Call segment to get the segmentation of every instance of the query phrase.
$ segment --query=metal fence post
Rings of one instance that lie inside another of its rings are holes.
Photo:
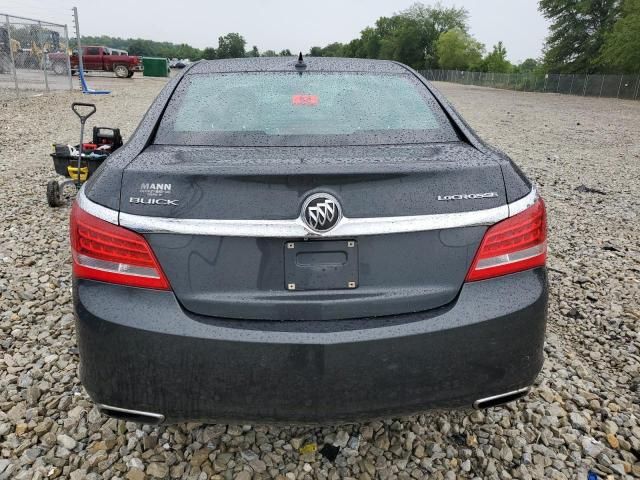
[[[548,73],[545,74],[545,79],[543,88],[543,92],[546,92],[546,89],[548,81]]]
[[[602,76],[602,80],[599,94],[599,97],[601,97],[603,89],[604,81],[605,77],[604,75],[600,75]]]
[[[44,76],[45,86],[46,91],[48,92],[50,91],[49,86],[47,71],[48,53],[45,49],[46,48],[42,48],[42,67]],[[42,24],[39,20],[38,24],[39,32],[38,31],[39,35],[42,31]]]
[[[83,52],[81,44],[81,35],[79,29],[78,14],[77,7],[73,7],[74,18],[77,43],[79,70],[80,73],[84,72],[83,61]]]
[[[618,100],[620,92],[623,78],[623,74],[622,76],[621,74],[619,84],[616,97]]]
[[[586,74],[583,88],[583,96],[586,96],[586,90],[588,82],[589,76],[589,74]]]
[[[636,86],[636,90],[634,96],[634,100],[637,99],[639,91],[640,91],[640,76],[639,74],[637,79]]]
[[[69,90],[72,91],[73,89],[73,84],[71,67],[70,60],[69,51],[70,47],[68,31],[67,25],[64,26],[64,31],[66,42],[66,49],[65,53],[67,69],[67,74],[69,82]]]
[[[572,94],[572,91],[575,78],[575,74],[572,74],[570,89],[569,94]]]
[[[556,93],[559,93],[559,86],[561,79],[562,74],[558,74],[558,80],[556,89]]]
[[[7,32],[8,37],[10,57],[16,94],[19,98],[19,91],[17,75],[17,71],[13,51],[11,35],[11,26],[8,15],[5,15]]]

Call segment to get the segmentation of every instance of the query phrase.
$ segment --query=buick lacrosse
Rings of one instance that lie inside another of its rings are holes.
[[[524,396],[542,367],[547,301],[545,206],[534,186],[505,154],[485,144],[423,76],[403,65],[392,61],[283,57],[210,61],[191,64],[161,90],[128,143],[108,159],[79,192],[70,218],[74,301],[82,383],[99,408],[108,415],[145,423],[200,421],[325,422],[409,414],[432,408],[488,407]]]

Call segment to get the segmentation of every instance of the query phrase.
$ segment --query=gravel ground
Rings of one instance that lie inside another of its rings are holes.
[[[74,339],[67,232],[68,208],[49,209],[45,200],[45,182],[54,176],[48,154],[51,141],[77,142],[78,122],[68,107],[72,100],[88,100],[78,94],[65,93],[0,102],[0,201],[2,208],[0,235],[0,479],[82,478],[97,479],[189,478],[194,479],[332,479],[511,478],[586,479],[590,469],[601,478],[640,477],[640,336],[637,326],[640,316],[640,267],[638,205],[640,182],[640,102],[633,102],[504,91],[447,84],[437,84],[486,140],[507,151],[540,186],[549,210],[551,299],[545,367],[532,394],[515,404],[486,411],[432,412],[424,415],[358,424],[313,427],[185,424],[153,428],[101,417],[85,394],[77,377],[78,354]],[[109,83],[111,96],[91,98],[99,106],[91,124],[120,126],[127,137],[164,82],[143,78]]]

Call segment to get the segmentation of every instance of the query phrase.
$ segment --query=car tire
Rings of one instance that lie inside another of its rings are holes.
[[[66,65],[60,62],[56,62],[52,64],[52,69],[55,75],[62,75],[66,73]]]
[[[135,72],[129,72],[129,75],[128,73],[127,78],[129,78],[133,77],[134,73]]]
[[[119,65],[114,65],[113,70],[117,78],[128,78],[130,72],[128,67],[126,65],[118,64]]]
[[[49,206],[54,208],[62,205],[62,200],[60,186],[57,180],[50,180],[47,184],[47,191],[46,195]]]

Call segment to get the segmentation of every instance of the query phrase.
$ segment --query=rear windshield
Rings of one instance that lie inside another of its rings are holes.
[[[401,144],[458,141],[455,132],[439,106],[425,86],[411,75],[328,72],[269,72],[245,73],[188,74],[179,85],[168,104],[155,139],[155,144],[241,146],[297,146]]]

